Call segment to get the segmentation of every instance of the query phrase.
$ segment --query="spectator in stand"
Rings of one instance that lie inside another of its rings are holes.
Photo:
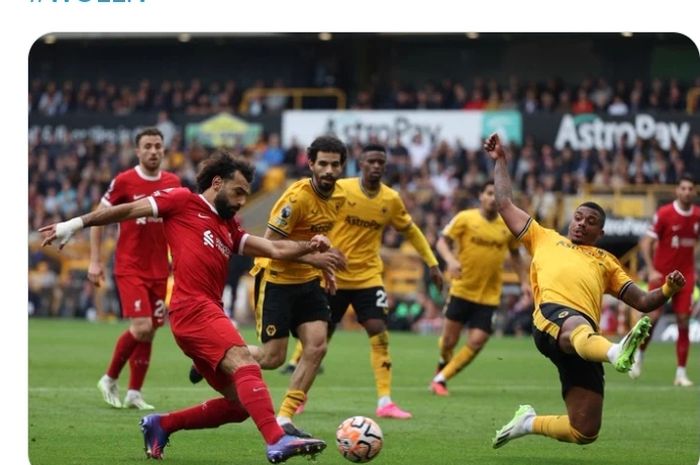
[[[582,86],[577,92],[577,98],[572,105],[571,112],[575,114],[589,113],[593,112],[594,108],[593,104],[589,99],[586,91]]]
[[[612,116],[623,116],[628,114],[629,110],[628,105],[624,101],[620,94],[616,94],[607,109],[608,113]]]

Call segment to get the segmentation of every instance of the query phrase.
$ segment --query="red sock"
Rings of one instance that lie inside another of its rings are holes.
[[[118,339],[114,350],[112,359],[106,374],[113,379],[117,379],[122,369],[126,363],[128,361],[138,342],[133,336],[128,329]]]
[[[689,328],[685,328],[679,328],[678,341],[677,339],[676,347],[677,361],[678,367],[686,367],[689,351]]]
[[[143,385],[145,377],[149,367],[152,347],[152,342],[141,341],[137,343],[129,359],[130,370],[129,389],[140,391]]]
[[[241,403],[250,415],[268,445],[276,442],[285,434],[276,421],[274,410],[269,391],[262,378],[260,367],[257,365],[246,365],[237,369],[232,376],[240,403]]]
[[[170,413],[161,417],[160,422],[161,426],[166,432],[171,433],[183,429],[189,430],[193,429],[216,428],[221,425],[229,423],[241,423],[250,416],[238,401],[232,402],[225,398],[221,397],[220,398],[210,399],[199,405]]]

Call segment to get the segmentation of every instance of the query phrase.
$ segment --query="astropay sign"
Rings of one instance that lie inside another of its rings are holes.
[[[296,111],[292,110],[283,112],[282,121],[282,137],[284,146],[290,146],[294,141],[304,147],[308,146],[319,135],[334,135],[347,143],[357,140],[361,143],[367,143],[371,136],[376,136],[380,142],[394,144],[398,138],[405,146],[419,133],[423,141],[435,144],[443,140],[451,144],[459,143],[466,148],[477,149],[481,147],[481,133],[483,116],[481,111],[438,111],[411,111],[378,110],[372,111],[338,111],[310,110]]]

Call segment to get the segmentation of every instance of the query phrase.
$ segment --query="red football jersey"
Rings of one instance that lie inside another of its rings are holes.
[[[653,221],[646,234],[657,240],[653,261],[654,268],[665,275],[676,269],[682,272],[689,283],[694,282],[694,269],[695,265],[694,248],[699,236],[700,218],[700,207],[693,205],[689,211],[683,211],[675,201],[659,208],[654,216]]]
[[[137,276],[149,279],[168,279],[169,269],[166,242],[161,218],[144,218],[122,221],[119,225],[119,236],[115,252],[114,274]],[[147,176],[138,164],[136,167],[123,171],[113,179],[101,202],[105,205],[109,206],[127,203],[146,197],[159,190],[181,186],[179,178],[170,172],[162,171],[156,176]]]
[[[243,230],[235,217],[228,220],[221,219],[214,207],[202,195],[193,193],[184,187],[154,193],[151,199],[154,208],[155,216],[162,217],[165,230],[165,235],[170,246],[173,260],[174,286],[169,310],[172,315],[185,307],[191,309],[213,301],[222,306],[221,300],[227,277],[229,260],[232,254],[241,254],[248,234]]]

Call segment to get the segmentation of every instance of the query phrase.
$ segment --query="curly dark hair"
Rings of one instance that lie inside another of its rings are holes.
[[[319,151],[334,153],[339,153],[341,157],[340,162],[344,165],[347,155],[347,149],[341,140],[333,136],[321,136],[316,138],[308,148],[307,150],[308,158],[311,162],[315,162]]]
[[[252,182],[254,175],[254,167],[246,161],[242,159],[234,157],[228,152],[222,150],[215,153],[210,157],[202,162],[199,172],[196,178],[197,189],[200,193],[211,187],[212,183],[214,177],[219,176],[224,179],[232,179],[236,171],[239,171],[249,183]]]

